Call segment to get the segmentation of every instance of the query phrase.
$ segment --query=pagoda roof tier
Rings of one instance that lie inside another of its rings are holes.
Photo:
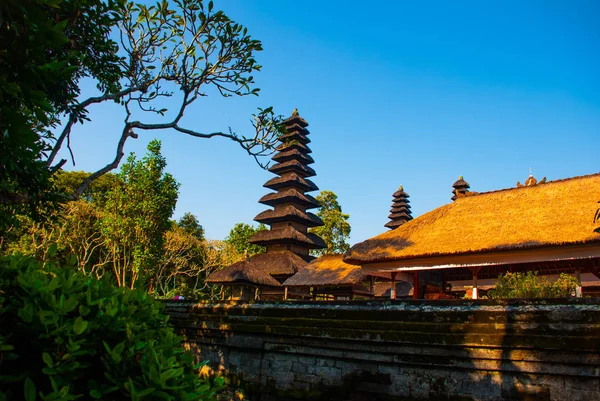
[[[277,190],[281,188],[292,187],[297,188],[305,192],[315,191],[319,189],[311,180],[303,178],[294,173],[281,177],[276,177],[266,182],[263,186],[270,189]]]
[[[307,127],[308,123],[301,117],[297,114],[297,110],[296,112],[295,110],[291,117],[287,118],[282,122],[287,126],[285,127],[290,126],[294,124],[298,124],[302,127]]]
[[[404,205],[402,206],[395,206],[390,209],[390,213],[399,213],[403,212],[410,213],[410,207]]]
[[[316,172],[310,167],[304,165],[296,160],[291,160],[289,161],[275,164],[269,168],[269,171],[277,175],[281,175],[287,172],[292,172],[296,173],[304,178],[307,177],[311,177],[316,175]]]
[[[410,196],[402,189],[404,188],[400,187],[399,190],[393,193],[393,197],[396,198],[407,198]]]
[[[304,144],[308,144],[312,141],[306,136],[298,132],[289,132],[285,134],[284,134],[279,137],[279,140],[283,143],[287,142],[288,141],[295,142],[299,142]]]
[[[291,160],[296,160],[306,165],[314,163],[314,159],[310,156],[305,154],[299,150],[294,148],[295,149],[287,149],[280,152],[276,154],[272,157],[272,160],[278,162],[283,162]]]
[[[310,131],[304,127],[299,124],[295,123],[294,124],[290,124],[285,126],[287,133],[290,133],[294,132],[307,136],[310,134]]]
[[[402,212],[398,212],[396,213],[392,213],[387,217],[390,219],[396,220],[397,219],[407,219],[409,220],[413,218],[409,214]]]
[[[306,154],[312,153],[312,150],[304,144],[300,142],[296,141],[282,141],[284,142],[279,145],[275,148],[279,151],[282,151],[290,149],[297,149],[303,153]]]
[[[410,208],[410,202],[407,198],[406,200],[396,200],[392,203],[392,207],[400,207],[405,206]]]
[[[312,233],[303,233],[293,227],[289,226],[282,229],[275,229],[260,231],[253,235],[248,242],[263,246],[281,244],[294,244],[306,247],[312,249],[321,249],[327,247],[326,243],[318,236]]]
[[[301,193],[297,190],[292,188],[284,191],[274,193],[270,193],[262,197],[258,202],[266,205],[273,206],[280,204],[287,203],[292,203],[304,206],[308,209],[311,208],[316,208],[320,207],[320,206],[316,199],[310,195]]]
[[[271,225],[276,223],[292,221],[311,227],[315,227],[324,225],[323,221],[316,215],[310,212],[306,213],[291,205],[286,205],[286,206],[273,210],[267,210],[257,215],[254,219],[257,222]]]
[[[390,221],[384,225],[386,227],[392,229],[394,229],[399,227],[406,223],[406,221],[404,220],[392,220],[394,221]]]

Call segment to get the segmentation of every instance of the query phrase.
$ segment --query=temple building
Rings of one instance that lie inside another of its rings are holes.
[[[424,294],[418,282],[420,272],[442,272],[442,287],[449,293],[464,294],[466,288],[473,286],[472,297],[477,298],[480,289],[493,288],[498,276],[506,272],[535,271],[550,278],[562,273],[574,275],[581,280],[584,295],[600,295],[600,233],[595,232],[594,218],[600,198],[600,173],[546,182],[544,178],[539,182],[531,175],[524,185],[518,183],[517,187],[484,193],[468,192],[469,185],[461,177],[454,185],[454,201],[416,218],[394,229],[355,245],[344,255],[344,262],[361,266],[365,274],[395,273],[398,280],[413,283],[414,298],[422,298]]]
[[[272,208],[258,214],[254,220],[270,226],[269,230],[259,231],[249,241],[267,248],[266,253],[253,256],[225,268],[210,275],[206,281],[231,287],[231,299],[268,299],[303,298],[308,295],[302,292],[288,294],[286,289],[282,284],[285,280],[304,268],[314,258],[309,255],[309,250],[326,248],[325,242],[315,234],[308,232],[309,228],[324,225],[320,218],[307,210],[320,207],[316,199],[307,193],[318,190],[317,186],[307,178],[317,175],[309,165],[315,162],[310,155],[308,123],[294,110],[293,115],[284,121],[286,132],[280,138],[281,143],[272,159],[276,163],[268,170],[278,176],[264,183],[264,187],[274,191],[262,197],[259,202]]]
[[[303,269],[285,281],[284,285],[289,289],[289,293],[308,293],[313,300],[340,300],[371,299],[374,295],[374,284],[375,276],[367,274],[358,266],[345,263],[341,254],[324,255],[312,261]]]

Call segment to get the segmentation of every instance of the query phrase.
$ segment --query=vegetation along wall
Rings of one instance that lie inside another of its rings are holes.
[[[565,299],[526,301],[421,301],[329,303],[312,302],[203,304],[176,301],[166,304],[173,323],[184,334],[189,347],[196,351],[200,360],[209,360],[213,368],[224,370],[241,381],[251,400],[298,399],[371,400],[429,399],[434,400],[583,400],[600,399],[600,299]]]

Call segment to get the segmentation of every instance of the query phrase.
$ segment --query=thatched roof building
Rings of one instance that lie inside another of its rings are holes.
[[[437,269],[470,268],[477,275],[477,270],[487,266],[523,267],[531,268],[551,265],[575,268],[593,272],[600,268],[600,233],[595,232],[593,218],[600,199],[600,173],[537,184],[531,179],[531,185],[479,194],[459,194],[455,201],[423,215],[395,229],[354,245],[344,256],[345,263],[361,265],[368,272],[375,271],[404,272]]]
[[[365,297],[369,298],[373,297],[373,292],[374,276],[365,273],[360,266],[348,264],[343,261],[343,255],[333,254],[328,254],[313,260],[303,269],[285,281],[283,285],[290,288],[292,292],[296,288],[312,289],[311,295],[313,299],[319,298],[328,299],[346,299],[350,300],[356,297]],[[389,282],[389,275],[382,274],[380,278],[386,279]]]
[[[268,181],[263,186],[275,191],[263,196],[258,202],[274,208],[259,213],[254,220],[270,226],[270,230],[260,231],[251,238],[250,242],[267,248],[267,253],[253,256],[210,275],[206,281],[234,287],[234,298],[248,299],[252,297],[259,298],[283,298],[285,293],[282,284],[284,280],[304,268],[312,258],[309,254],[310,249],[326,248],[325,242],[315,234],[308,232],[308,228],[324,225],[320,218],[307,210],[319,207],[317,200],[306,192],[318,190],[317,186],[307,178],[317,174],[308,165],[314,163],[307,145],[310,141],[306,122],[295,109],[293,115],[284,121],[286,133],[281,136],[278,151],[271,159],[276,163],[268,169],[279,176]]]

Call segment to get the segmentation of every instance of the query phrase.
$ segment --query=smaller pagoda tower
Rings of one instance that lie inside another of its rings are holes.
[[[452,185],[453,189],[452,194],[453,192],[453,196],[451,198],[452,201],[455,201],[460,195],[464,195],[469,192],[470,185],[463,179],[463,176],[459,176],[458,180]]]
[[[412,217],[408,197],[409,199],[409,195],[403,190],[403,186],[400,186],[398,190],[393,195],[393,200],[392,207],[390,210],[391,214],[388,216],[390,221],[384,225],[386,227],[393,230],[399,227],[412,219]]]

